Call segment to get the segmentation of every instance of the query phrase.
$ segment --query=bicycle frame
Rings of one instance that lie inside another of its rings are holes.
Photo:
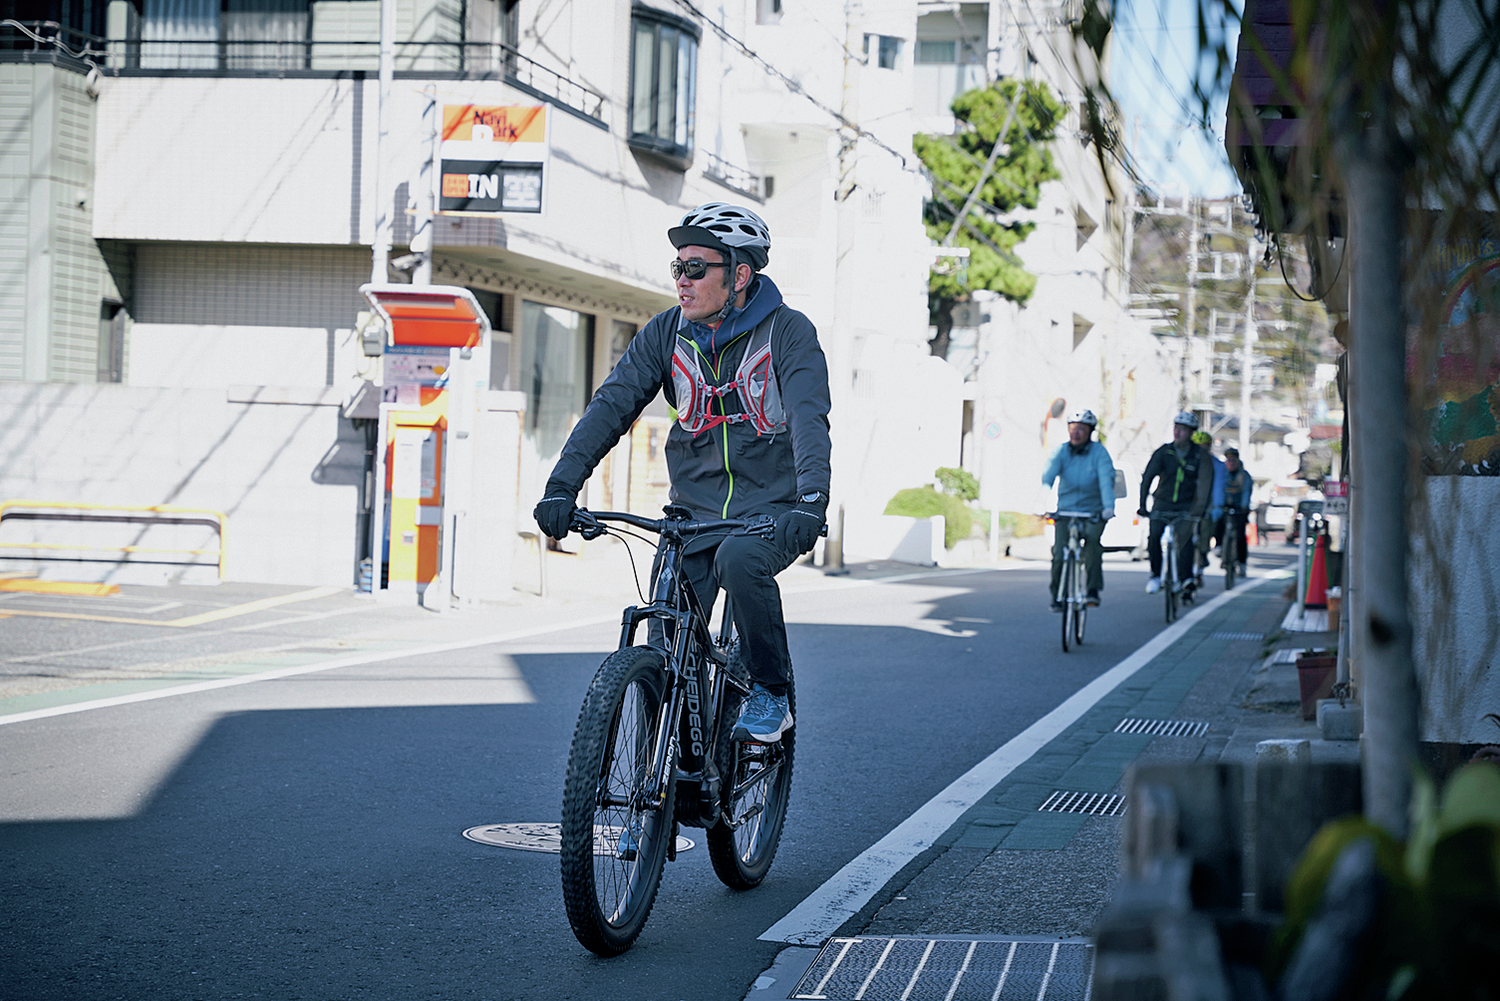
[[[719,707],[723,705],[726,686],[731,684],[747,695],[750,685],[730,674],[727,647],[733,622],[726,605],[717,641],[709,632],[709,619],[692,587],[680,573],[686,542],[715,534],[765,530],[772,523],[767,519],[728,519],[704,522],[689,520],[685,509],[667,508],[668,518],[655,520],[620,512],[588,512],[597,522],[617,521],[660,534],[653,568],[652,600],[645,605],[628,607],[623,611],[620,650],[634,645],[640,623],[655,619],[663,623],[668,645],[662,649],[670,692],[656,722],[650,773],[641,792],[644,807],[660,810],[667,800],[667,782],[696,784],[701,791],[699,812],[706,827],[716,821],[721,780],[714,760],[720,730]],[[775,770],[765,768],[754,781],[765,781]],[[603,525],[586,539],[603,533]]]

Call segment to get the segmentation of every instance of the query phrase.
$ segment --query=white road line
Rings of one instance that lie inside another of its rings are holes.
[[[862,908],[900,869],[937,841],[978,800],[1127,679],[1182,637],[1193,625],[1226,602],[1266,582],[1270,577],[1246,582],[1244,587],[1222,593],[1176,621],[1124,660],[1095,679],[957,779],[879,841],[843,867],[799,905],[759,936],[759,940],[802,945],[821,945]]]

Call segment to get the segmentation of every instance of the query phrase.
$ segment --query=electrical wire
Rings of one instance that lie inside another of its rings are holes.
[[[708,15],[689,0],[675,0],[678,4],[690,11],[704,22],[723,40],[731,44],[770,75],[780,81],[792,91],[837,121],[841,127],[849,130],[900,161],[903,170],[916,172],[911,166],[906,155],[887,144],[877,136],[861,128],[837,110],[825,104],[805,90],[800,83],[780,70],[738,38],[711,19]],[[851,58],[859,58],[848,52],[847,47],[841,46]]]

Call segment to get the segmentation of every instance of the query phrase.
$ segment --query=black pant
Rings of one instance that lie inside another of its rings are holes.
[[[1188,517],[1188,512],[1161,512],[1162,517],[1157,517],[1153,510],[1148,537],[1148,554],[1152,577],[1162,577],[1162,549],[1161,540],[1168,519],[1177,519],[1174,529],[1175,542],[1178,548],[1177,569],[1179,583],[1186,583],[1193,578],[1195,520]]]
[[[1238,562],[1243,563],[1247,561],[1246,536],[1247,516],[1248,512],[1242,509],[1232,512],[1226,512],[1218,519],[1216,535],[1221,546],[1225,543],[1228,535],[1233,534],[1235,541]]]
[[[738,535],[725,538],[722,542],[685,554],[681,572],[692,586],[706,615],[710,616],[720,587],[728,594],[728,610],[732,614],[751,679],[776,695],[786,693],[791,665],[779,588],[774,576],[791,564],[800,554],[779,549],[772,540],[763,537]]]

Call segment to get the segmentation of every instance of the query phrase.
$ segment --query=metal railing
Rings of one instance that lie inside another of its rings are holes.
[[[765,196],[763,178],[746,169],[731,163],[708,151],[702,151],[708,161],[702,170],[705,176],[737,192],[762,202]]]
[[[0,502],[0,521],[43,521],[103,524],[135,524],[147,528],[159,525],[194,525],[212,528],[217,532],[218,547],[214,549],[46,543],[22,541],[0,541],[0,550],[24,549],[33,551],[26,554],[0,552],[0,559],[51,562],[142,564],[181,566],[216,566],[219,579],[225,578],[225,542],[227,515],[217,510],[163,505],[118,505],[14,499]],[[213,564],[196,559],[131,558],[135,555],[191,557],[213,556]],[[103,554],[118,554],[125,558],[114,558]]]
[[[164,40],[135,37],[120,39],[99,38],[53,22],[0,20],[0,61],[68,61],[96,66],[102,74],[118,76],[175,75],[280,77],[330,75],[361,71],[373,73],[379,70],[379,39],[334,40],[305,38],[213,38]],[[484,42],[434,41],[404,41],[394,45],[394,71],[400,75],[469,78],[494,77],[597,124],[605,125],[606,96],[525,56],[509,45]]]

